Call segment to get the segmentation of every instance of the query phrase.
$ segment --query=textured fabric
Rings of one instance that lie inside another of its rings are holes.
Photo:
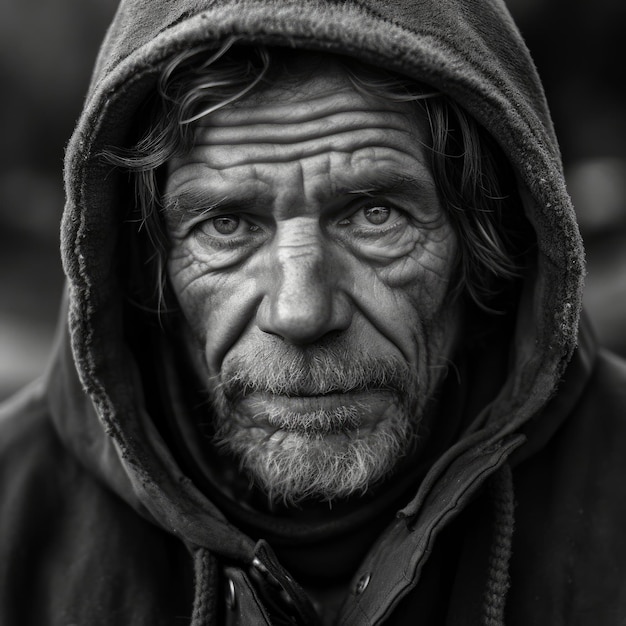
[[[83,112],[67,149],[65,175],[67,201],[63,218],[61,249],[68,284],[54,357],[46,377],[11,400],[0,412],[0,625],[134,624],[280,624],[291,619],[315,623],[307,594],[266,543],[244,532],[188,471],[161,421],[176,420],[181,403],[164,402],[145,374],[145,363],[154,359],[142,337],[164,332],[127,313],[121,285],[128,253],[120,224],[131,200],[125,176],[105,165],[100,156],[104,147],[124,146],[162,66],[176,52],[207,41],[216,48],[229,39],[346,54],[410,76],[455,99],[495,138],[514,169],[524,210],[536,233],[536,255],[527,270],[511,337],[495,351],[506,355],[495,390],[474,407],[465,406],[459,435],[439,450],[348,581],[331,590],[333,611],[341,624],[476,624],[621,624],[626,616],[626,543],[623,538],[626,510],[620,491],[626,464],[623,453],[626,376],[625,364],[597,352],[588,329],[579,325],[584,257],[561,166],[558,146],[540,83],[529,54],[503,3],[497,0],[122,0],[100,53]],[[474,380],[493,378],[492,347],[486,346],[472,365]],[[310,587],[313,603],[324,604],[324,596]]]

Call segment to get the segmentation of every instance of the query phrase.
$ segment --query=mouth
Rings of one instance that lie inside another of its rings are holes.
[[[397,396],[389,391],[374,390],[363,392],[331,393],[320,395],[306,395],[296,396],[257,392],[246,395],[238,404],[237,410],[245,415],[256,426],[273,432],[281,431],[312,435],[324,435],[353,432],[373,429],[391,408],[397,404]]]

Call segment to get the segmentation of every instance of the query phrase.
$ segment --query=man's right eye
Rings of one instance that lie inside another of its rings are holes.
[[[199,226],[204,234],[216,237],[226,237],[244,235],[258,231],[259,227],[236,215],[220,215],[203,221]]]
[[[209,220],[216,232],[222,235],[233,235],[237,230],[241,222],[240,217],[228,215],[214,218]]]

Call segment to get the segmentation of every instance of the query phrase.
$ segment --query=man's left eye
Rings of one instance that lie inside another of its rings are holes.
[[[379,225],[384,223],[388,221],[391,212],[388,207],[374,206],[374,207],[363,208],[363,215],[367,221],[375,225]]]
[[[379,205],[361,207],[353,213],[339,222],[339,225],[347,225],[351,224],[357,226],[363,226],[367,227],[384,225],[393,223],[401,214],[399,210],[392,207]]]

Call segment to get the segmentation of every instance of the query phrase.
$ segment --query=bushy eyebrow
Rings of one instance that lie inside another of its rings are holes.
[[[382,196],[386,195],[397,196],[404,195],[419,198],[437,196],[433,180],[428,177],[380,169],[362,172],[351,172],[339,177],[334,189],[320,190],[319,201],[325,203],[342,197],[355,195]],[[167,221],[174,224],[190,218],[209,216],[212,212],[231,208],[235,211],[258,208],[259,200],[258,195],[248,197],[235,188],[232,194],[216,193],[207,187],[190,185],[183,189],[164,194],[162,204]]]
[[[165,193],[163,197],[162,205],[167,219],[173,221],[179,221],[191,215],[198,216],[211,213],[215,209],[222,207],[227,204],[228,198],[222,195],[220,196],[213,194],[208,189],[196,188],[190,188],[182,191],[178,191],[173,193]]]
[[[335,191],[339,194],[358,195],[382,195],[389,194],[393,195],[406,194],[421,196],[436,195],[436,189],[432,179],[390,171],[360,173],[342,181]]]

